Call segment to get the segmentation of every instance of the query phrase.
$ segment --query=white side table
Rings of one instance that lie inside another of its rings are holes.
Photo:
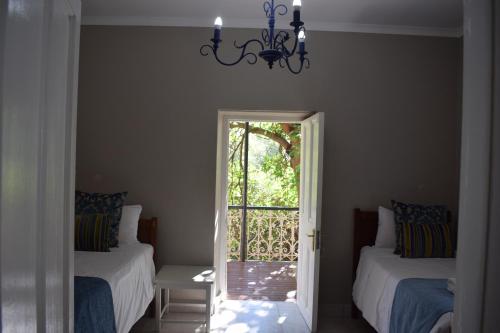
[[[206,292],[205,306],[206,306],[205,318],[206,332],[210,332],[210,319],[212,303],[212,290],[215,277],[215,267],[205,266],[164,265],[156,276],[155,284],[156,312],[155,318],[156,326],[156,330],[159,331],[161,326],[162,317],[166,314],[168,315],[169,299],[169,289],[204,289]],[[165,290],[165,303],[162,308],[161,293],[162,288]]]

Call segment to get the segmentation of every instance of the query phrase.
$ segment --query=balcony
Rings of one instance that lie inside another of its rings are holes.
[[[277,301],[291,301],[295,300],[296,282],[296,263],[298,256],[298,237],[299,215],[298,208],[278,207],[246,207],[246,232],[242,233],[245,212],[242,206],[230,206],[228,210],[228,225],[227,248],[228,260],[227,264],[228,282],[228,299],[247,299]],[[241,239],[247,239],[242,244]]]

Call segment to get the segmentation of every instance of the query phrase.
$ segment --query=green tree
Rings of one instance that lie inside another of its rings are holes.
[[[300,124],[260,122],[249,123],[249,162],[248,193],[248,204],[256,206],[271,206],[298,207],[299,201],[300,175]],[[241,205],[243,200],[244,182],[244,143],[245,123],[239,122],[231,122],[230,127],[229,149],[228,192],[230,205]]]

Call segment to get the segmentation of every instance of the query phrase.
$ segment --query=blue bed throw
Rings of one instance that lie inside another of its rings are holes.
[[[396,289],[392,309],[390,323],[390,333],[429,333],[433,327],[442,315],[453,310],[454,295],[447,290],[447,279],[431,279],[411,278],[400,281]]]
[[[116,331],[113,302],[111,289],[107,281],[103,279],[95,277],[85,277],[75,276],[74,283],[74,301],[75,305],[74,314],[75,333],[115,333]]]

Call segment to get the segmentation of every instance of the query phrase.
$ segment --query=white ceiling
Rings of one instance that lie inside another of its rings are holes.
[[[462,0],[302,0],[302,18],[309,30],[366,32],[450,36],[461,36],[462,16]],[[223,16],[225,27],[263,28],[267,23],[262,7],[264,0],[83,0],[83,24],[92,25],[143,25],[211,27],[216,16]],[[290,11],[286,16],[277,18],[278,27],[287,27],[291,17]],[[291,6],[292,0],[277,0],[276,3],[283,3]]]

